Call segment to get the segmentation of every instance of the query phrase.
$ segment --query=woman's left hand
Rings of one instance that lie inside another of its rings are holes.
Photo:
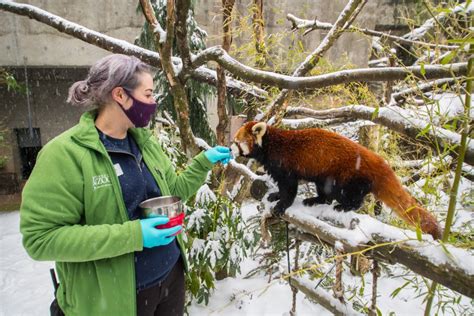
[[[220,162],[224,164],[226,164],[234,157],[232,157],[230,149],[228,147],[220,146],[216,146],[214,147],[209,149],[204,152],[205,155],[211,163],[216,164],[214,163]]]

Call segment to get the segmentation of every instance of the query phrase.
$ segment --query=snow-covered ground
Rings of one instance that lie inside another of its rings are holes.
[[[48,270],[53,266],[53,262],[37,262],[29,258],[21,244],[21,236],[19,232],[19,212],[0,212],[0,315],[49,315],[49,305],[53,297],[53,289]],[[248,258],[242,263],[241,274],[234,278],[229,278],[216,282],[216,288],[207,306],[194,304],[189,308],[190,315],[289,315],[291,304],[292,293],[286,282],[278,280],[267,283],[268,277],[261,274],[245,279],[245,275],[259,264],[255,260]],[[425,294],[420,295],[420,289],[426,289],[423,283],[417,290],[416,282],[410,283],[394,297],[390,297],[393,292],[404,285],[406,280],[415,277],[400,265],[390,267],[390,276],[384,271],[378,283],[378,293],[377,304],[383,315],[423,315]],[[372,287],[370,273],[362,279],[351,275],[346,269],[343,275],[343,280],[346,292],[352,289],[363,295],[358,295],[358,303],[364,305],[370,302]],[[297,315],[332,315],[327,310],[305,298],[302,293],[297,293]],[[457,315],[474,315],[474,310],[471,301],[463,296],[461,300],[455,307]],[[244,219],[256,211],[256,206],[253,202],[243,206],[242,213]],[[454,315],[446,310],[446,314],[440,311],[440,315]]]
[[[0,315],[4,316],[21,315],[49,315],[49,306],[53,298],[53,288],[49,273],[49,269],[54,266],[52,262],[40,262],[32,260],[27,254],[21,244],[21,236],[19,232],[19,212],[0,212]],[[267,277],[259,276],[248,279],[243,279],[246,273],[255,267],[257,263],[248,258],[243,263],[241,276],[234,278],[229,278],[217,282],[215,294],[211,297],[208,307],[195,304],[191,306],[190,315],[282,315],[288,312],[291,307],[292,292],[285,282],[273,282],[269,287],[266,281]],[[332,315],[321,307],[308,301],[300,292],[297,301],[298,315]]]

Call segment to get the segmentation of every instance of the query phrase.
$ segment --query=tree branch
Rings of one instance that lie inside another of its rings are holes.
[[[410,39],[397,36],[377,31],[365,28],[361,28],[353,26],[351,26],[345,30],[351,32],[362,33],[371,36],[379,37],[383,39],[390,39],[398,43],[402,43],[412,45],[417,45],[435,48],[450,50],[455,50],[460,47],[456,45],[443,45],[423,42],[423,41],[410,40]],[[287,14],[287,18],[292,24],[292,29],[307,29],[305,35],[312,31],[316,29],[329,30],[334,26],[331,23],[321,22],[316,19],[314,20],[307,20],[299,18],[291,14]]]
[[[409,96],[415,94],[428,92],[433,90],[444,85],[452,85],[457,83],[462,78],[448,78],[436,80],[418,85],[392,94],[391,98],[397,102],[401,102],[405,100]]]
[[[229,123],[228,113],[226,107],[227,102],[226,87],[226,78],[224,69],[221,65],[217,65],[217,82],[218,80],[217,89],[217,110],[219,121],[216,129],[217,143],[221,145],[226,145],[225,132]],[[232,16],[232,11],[234,6],[235,0],[222,0],[223,11],[222,22],[222,29],[223,33],[222,44],[222,49],[227,52],[230,48],[232,40],[231,28]]]
[[[291,279],[293,285],[300,291],[308,298],[319,304],[327,310],[337,316],[352,315],[350,316],[365,315],[358,312],[351,307],[351,304],[342,303],[330,293],[319,287],[315,289],[316,282],[310,280],[302,277],[296,276]]]
[[[185,77],[192,70],[191,66],[192,64],[191,59],[191,55],[188,42],[187,27],[187,20],[188,14],[190,7],[190,0],[176,0],[176,13],[177,17],[176,24],[176,38],[177,46],[178,50],[183,62],[183,68],[181,72],[180,76]]]
[[[345,70],[317,76],[305,77],[295,77],[257,69],[247,66],[234,59],[219,46],[214,46],[203,51],[194,57],[193,62],[194,67],[205,64],[209,61],[214,61],[236,76],[249,81],[262,84],[275,86],[281,88],[295,90],[313,88],[320,88],[345,83],[357,81],[363,82],[376,81],[384,81],[401,80],[413,76],[423,79],[433,79],[464,75],[467,69],[467,63],[459,63],[443,65],[435,65],[400,67],[374,68],[365,68],[349,70]]]
[[[238,80],[228,76],[226,76],[226,80],[227,88],[228,92],[237,97],[240,97],[248,99],[255,99],[263,101],[269,98],[268,92],[254,85],[249,84]],[[216,71],[211,69],[201,66],[191,72],[191,77],[196,80],[201,82],[205,82],[213,86],[217,86],[217,76]]]
[[[294,204],[283,214],[282,219],[296,226],[300,231],[310,234],[325,243],[334,246],[336,242],[342,243],[345,254],[364,251],[366,255],[385,261],[402,264],[417,274],[436,281],[451,289],[469,297],[474,297],[474,289],[471,285],[474,281],[474,275],[471,265],[462,258],[471,256],[468,251],[448,245],[442,245],[436,242],[430,242],[426,240],[418,241],[415,232],[400,229],[381,222],[367,215],[354,213],[343,219],[343,227],[336,227],[327,223],[326,218],[321,220],[320,216],[324,215],[340,219],[336,212],[326,212],[324,207],[304,207],[298,197]],[[371,247],[370,251],[364,250]]]
[[[349,117],[355,120],[359,119],[371,121],[380,124],[397,132],[408,136],[418,141],[422,141],[435,149],[459,148],[461,141],[461,136],[458,134],[439,127],[433,126],[429,123],[412,117],[406,110],[396,106],[389,106],[377,109],[361,105],[355,105],[335,109],[318,111],[306,108],[289,108],[286,115],[302,115],[319,119],[329,119]],[[470,138],[466,150],[465,162],[474,166],[474,141]],[[428,139],[423,141],[421,136],[419,136],[420,132],[425,130],[428,125],[430,128],[425,135]],[[450,150],[451,155],[457,155],[457,151]]]

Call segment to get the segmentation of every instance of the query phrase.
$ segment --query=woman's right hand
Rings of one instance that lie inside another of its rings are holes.
[[[172,235],[178,232],[183,228],[179,225],[171,228],[166,228],[162,229],[156,228],[156,226],[165,224],[169,222],[169,218],[165,216],[159,216],[161,217],[156,217],[144,219],[141,219],[140,222],[142,232],[143,242],[143,247],[150,248],[166,245],[172,242],[176,238]]]

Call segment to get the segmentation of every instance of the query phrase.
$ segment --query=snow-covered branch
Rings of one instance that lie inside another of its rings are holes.
[[[217,81],[215,72],[202,66],[209,61],[214,61],[218,63],[231,73],[236,76],[252,82],[270,85],[285,89],[296,89],[319,88],[354,81],[375,81],[400,80],[412,75],[427,79],[433,79],[464,75],[466,70],[466,63],[462,63],[443,65],[413,66],[404,68],[390,67],[382,69],[361,69],[347,70],[311,77],[301,77],[289,76],[260,70],[244,65],[227,54],[222,48],[216,46],[207,49],[192,58],[193,68],[195,68],[191,74],[192,78],[213,84]],[[62,32],[112,52],[133,55],[154,66],[161,67],[161,60],[159,54],[121,40],[110,37],[59,17],[48,12],[30,5],[16,3],[8,1],[0,0],[0,9],[29,17],[51,26]],[[247,93],[260,99],[266,98],[267,93],[263,90],[251,85],[229,78],[229,89],[240,90],[243,94]],[[173,64],[177,65],[182,63],[180,58],[172,57]],[[321,48],[316,50],[320,52],[325,50]]]
[[[403,264],[413,271],[423,276],[436,281],[445,286],[469,297],[474,297],[474,289],[472,285],[474,281],[474,268],[470,263],[473,257],[468,251],[448,245],[443,245],[432,241],[431,236],[423,236],[423,241],[418,241],[415,232],[401,229],[385,224],[368,215],[351,212],[343,213],[334,211],[331,207],[324,205],[305,207],[299,197],[281,218],[294,225],[300,230],[313,236],[318,240],[334,246],[337,241],[342,244],[345,253],[359,252],[369,248],[365,254],[372,256],[380,260]],[[344,227],[336,227],[327,223],[326,219],[321,218],[332,217],[335,222],[342,222]]]
[[[436,149],[450,148],[454,147],[459,148],[462,137],[458,134],[442,128],[434,126],[428,122],[418,119],[406,110],[397,106],[389,106],[377,109],[361,105],[354,105],[334,109],[318,111],[306,108],[288,108],[286,115],[301,115],[318,119],[351,118],[355,120],[368,120],[382,125],[402,134],[406,135],[418,141],[424,141],[420,136],[420,132],[426,132],[425,137],[429,140],[424,142]],[[466,150],[465,162],[474,166],[474,141],[469,138]],[[452,155],[456,155],[456,152],[450,151]],[[426,131],[427,125],[431,127]]]
[[[155,67],[161,67],[161,62],[160,57],[158,53],[147,50],[122,40],[117,39],[92,30],[80,25],[62,18],[32,5],[17,3],[10,1],[6,1],[0,0],[0,9],[20,15],[26,16],[52,27],[63,33],[70,35],[83,41],[99,47],[111,52],[132,55]]]
[[[249,99],[254,98],[262,101],[267,99],[269,97],[268,92],[254,85],[252,85],[228,76],[226,76],[226,81],[228,92],[235,96],[244,98]],[[202,66],[193,71],[191,74],[191,77],[196,80],[201,82],[205,82],[216,87],[217,83],[217,76],[216,71]]]
[[[445,9],[439,14],[427,20],[419,27],[404,35],[403,38],[410,40],[414,40],[418,41],[423,39],[433,30],[436,25],[443,25],[451,18],[461,15],[461,14],[472,15],[474,11],[474,3],[470,2],[464,2],[466,3],[459,4],[455,7],[446,11]]]
[[[456,45],[444,45],[424,42],[422,41],[411,40],[406,38],[393,35],[386,33],[373,30],[365,28],[360,28],[355,26],[351,26],[345,30],[347,31],[356,33],[360,33],[381,38],[382,39],[389,39],[394,41],[397,43],[402,43],[412,45],[417,45],[435,48],[450,50],[454,50],[460,47]],[[334,26],[330,23],[323,22],[316,20],[308,20],[299,18],[291,14],[287,14],[287,18],[292,24],[292,29],[307,29],[305,35],[312,31],[316,29],[329,30]]]

